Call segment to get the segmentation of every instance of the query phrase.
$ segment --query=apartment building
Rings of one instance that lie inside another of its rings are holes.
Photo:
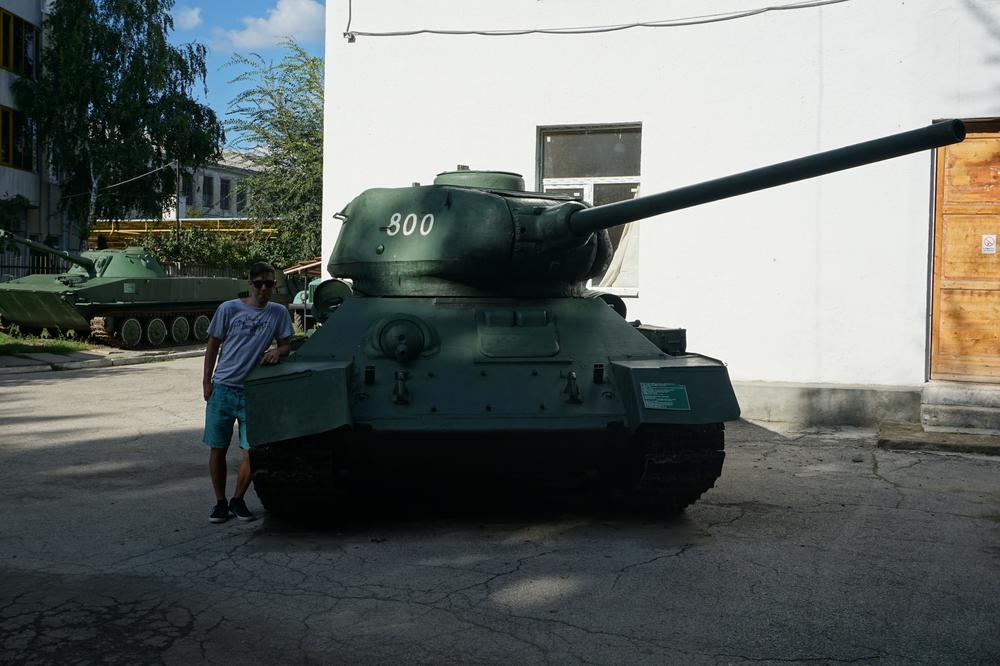
[[[20,112],[10,88],[13,81],[20,77],[33,77],[40,70],[44,0],[0,0],[0,226],[20,235],[66,249],[75,249],[78,242],[58,209],[59,188],[50,174],[44,153],[38,149],[31,119]]]

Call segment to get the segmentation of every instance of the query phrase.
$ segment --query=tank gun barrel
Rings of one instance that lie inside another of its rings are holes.
[[[598,230],[685,208],[823,175],[909,154],[960,142],[965,138],[964,124],[959,120],[946,120],[926,127],[844,147],[660,193],[596,207],[577,210],[568,217],[567,224],[576,236],[584,236]]]
[[[66,260],[83,267],[88,273],[90,277],[96,277],[96,268],[94,263],[91,259],[66,251],[55,249],[43,244],[16,236],[8,231],[0,229],[0,240],[6,240],[21,244],[37,251],[58,256]]]

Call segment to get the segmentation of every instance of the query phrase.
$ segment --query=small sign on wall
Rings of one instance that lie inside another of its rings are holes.
[[[996,250],[997,234],[983,234],[981,240],[981,254],[996,254]]]

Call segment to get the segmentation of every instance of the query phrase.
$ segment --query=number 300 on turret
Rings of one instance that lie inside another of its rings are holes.
[[[402,235],[407,236],[413,235],[418,229],[418,215],[414,213],[409,213],[404,217],[402,213],[396,212],[391,215],[389,224],[386,228],[386,232],[388,236],[394,236],[402,232]],[[434,223],[434,214],[428,213],[419,218],[419,234],[423,236],[427,236],[431,233]]]

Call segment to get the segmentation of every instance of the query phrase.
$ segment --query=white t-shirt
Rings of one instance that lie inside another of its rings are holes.
[[[260,362],[261,357],[275,339],[281,340],[292,336],[292,327],[288,311],[280,304],[268,302],[262,309],[248,305],[240,299],[234,299],[225,302],[218,307],[210,323],[208,334],[223,341],[213,377],[213,382],[236,388],[242,388],[246,377]]]

